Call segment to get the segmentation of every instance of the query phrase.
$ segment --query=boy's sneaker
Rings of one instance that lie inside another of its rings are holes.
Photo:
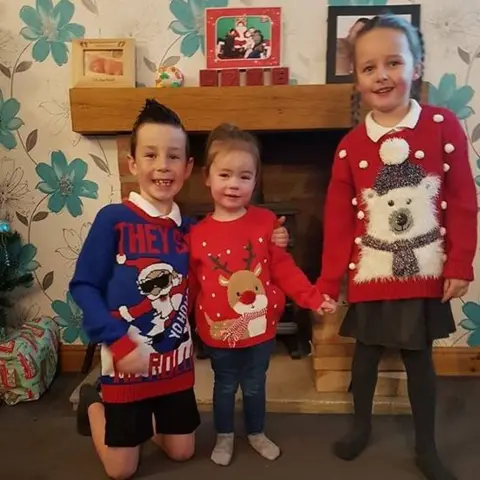
[[[85,384],[81,386],[79,394],[79,401],[76,414],[77,427],[77,431],[80,435],[85,436],[91,436],[91,431],[89,419],[88,414],[88,409],[92,404],[97,403],[102,403],[101,398],[96,388],[93,385]]]

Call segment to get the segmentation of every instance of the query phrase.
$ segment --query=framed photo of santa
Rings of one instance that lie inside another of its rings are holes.
[[[240,69],[274,67],[280,65],[281,43],[281,8],[277,7],[267,8],[245,7],[247,8],[210,8],[205,10],[205,35],[206,65],[208,69],[217,69],[236,68]]]

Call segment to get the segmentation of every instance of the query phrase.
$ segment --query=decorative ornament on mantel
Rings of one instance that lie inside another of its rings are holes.
[[[157,69],[157,77],[155,83],[156,88],[175,87],[179,87],[183,86],[184,82],[184,75],[182,71],[177,67],[172,65],[168,66],[159,65]]]

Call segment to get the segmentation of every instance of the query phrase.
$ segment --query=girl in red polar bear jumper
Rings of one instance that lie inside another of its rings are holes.
[[[357,35],[353,55],[356,92],[353,99],[354,118],[358,118],[359,95],[371,109],[365,120],[342,139],[335,156],[326,202],[325,223],[325,240],[321,275],[317,283],[318,289],[336,299],[344,272],[348,270],[348,299],[350,306],[340,330],[341,335],[356,338],[356,345],[352,366],[352,389],[354,405],[354,421],[349,433],[334,445],[334,454],[345,460],[352,460],[366,448],[371,434],[371,414],[379,361],[385,347],[399,349],[407,372],[409,394],[416,434],[416,463],[426,478],[433,480],[451,480],[456,478],[441,462],[437,454],[434,437],[435,407],[435,374],[432,358],[432,344],[435,339],[444,338],[456,330],[449,300],[464,296],[473,277],[473,263],[477,240],[477,207],[476,192],[468,158],[466,135],[454,114],[447,109],[419,104],[414,98],[419,91],[424,59],[422,36],[411,24],[399,17],[386,15],[372,18]]]

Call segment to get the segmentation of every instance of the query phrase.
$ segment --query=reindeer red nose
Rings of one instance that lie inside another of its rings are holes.
[[[255,300],[256,296],[255,292],[251,291],[252,290],[247,290],[242,293],[240,297],[240,301],[244,304],[248,305],[252,304]]]

